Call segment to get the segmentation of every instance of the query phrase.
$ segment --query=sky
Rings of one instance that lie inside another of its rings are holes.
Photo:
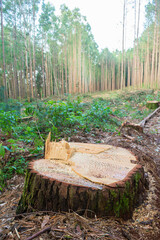
[[[122,38],[123,8],[123,4],[124,0],[46,0],[47,3],[48,1],[54,5],[56,10],[56,14],[59,15],[60,13],[59,9],[60,5],[64,4],[72,10],[76,7],[79,8],[82,15],[87,17],[87,20],[91,27],[92,33],[96,42],[98,45],[100,50],[107,47],[110,51],[114,51],[117,49],[122,51]],[[134,13],[133,4],[128,4],[127,7],[126,27],[125,40],[125,49],[133,47],[134,31]],[[141,6],[140,25],[140,29],[139,33],[141,34],[144,28],[145,14],[145,5],[149,0],[141,0]],[[133,2],[133,0],[129,0],[126,2]],[[137,8],[138,4],[139,0],[137,0]]]

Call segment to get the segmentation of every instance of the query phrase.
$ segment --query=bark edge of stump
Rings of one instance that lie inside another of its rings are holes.
[[[141,165],[137,164],[128,174],[123,180],[103,187],[104,188],[100,189],[74,185],[59,181],[55,179],[46,177],[40,174],[32,168],[34,161],[30,163],[30,164],[27,170],[25,180],[24,189],[16,211],[17,214],[34,211],[51,211],[55,212],[62,211],[68,212],[69,211],[78,211],[78,213],[83,214],[88,210],[93,213],[95,213],[90,215],[99,217],[106,216],[112,216],[121,217],[125,219],[131,218],[134,208],[140,203],[141,203],[145,195],[146,181],[143,168]]]

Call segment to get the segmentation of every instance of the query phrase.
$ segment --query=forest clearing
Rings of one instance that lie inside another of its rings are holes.
[[[75,239],[84,240],[97,239],[120,240],[160,240],[160,0],[118,0],[106,1],[102,3],[92,2],[92,6],[86,1],[81,0],[89,14],[90,10],[94,10],[93,19],[92,26],[88,22],[87,17],[82,14],[77,0],[67,2],[75,2],[75,7],[69,8],[64,0],[58,11],[55,7],[58,0],[0,0],[0,20],[1,24],[0,47],[0,239],[5,240],[19,239],[24,240]],[[106,41],[104,49],[98,45],[92,32],[92,27],[100,19],[104,20],[98,28],[103,28],[103,34],[102,39]],[[107,43],[110,36],[110,27],[112,27],[112,41],[117,40],[121,43],[121,47],[115,46],[111,50]],[[115,18],[119,19],[115,31],[114,24]],[[115,5],[113,10],[106,2]],[[111,16],[106,22],[102,17]],[[121,8],[117,13],[116,5]],[[121,36],[117,35],[121,29]],[[128,41],[132,42],[128,48]],[[128,29],[131,21],[131,30]],[[97,13],[102,14],[97,17]]]
[[[21,103],[21,112],[18,103],[14,102],[14,108],[17,103],[17,111],[20,111],[18,115],[13,115],[13,112],[6,112],[7,116],[3,115],[3,123],[1,118],[1,123],[3,127],[1,132],[1,173],[0,183],[2,192],[0,196],[0,202],[1,212],[0,216],[1,226],[0,230],[1,239],[19,239],[26,239],[36,233],[44,229],[49,231],[40,235],[41,239],[134,239],[158,239],[160,235],[159,228],[160,224],[159,213],[160,209],[159,194],[160,155],[159,157],[160,141],[159,137],[160,131],[159,125],[160,117],[159,107],[153,116],[146,121],[141,132],[138,128],[134,128],[134,124],[138,124],[155,110],[146,108],[147,101],[156,100],[160,99],[160,92],[149,90],[130,90],[91,94],[63,99],[38,101],[31,103]],[[128,220],[114,217],[108,217],[98,218],[94,212],[87,211],[81,217],[81,212],[70,212],[70,213],[46,211],[40,211],[16,214],[17,206],[23,190],[24,182],[24,174],[28,163],[33,159],[43,158],[44,150],[44,140],[47,133],[52,128],[53,139],[64,139],[70,142],[95,143],[107,144],[125,148],[131,150],[135,155],[147,174],[148,183],[145,200],[141,202],[134,210],[132,218]],[[56,116],[57,121],[53,125],[50,120]],[[13,107],[13,102],[8,103],[8,107]],[[33,118],[27,119],[28,115]],[[6,149],[4,154],[2,148]],[[63,118],[63,122],[59,120]]]

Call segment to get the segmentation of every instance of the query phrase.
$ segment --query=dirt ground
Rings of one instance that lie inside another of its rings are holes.
[[[148,186],[146,192],[146,197],[134,211],[132,218],[126,221],[117,218],[97,218],[93,212],[93,218],[88,218],[89,209],[86,213],[86,216],[80,216],[78,212],[63,213],[45,212],[38,212],[16,215],[16,208],[22,193],[24,182],[24,177],[20,176],[16,176],[8,181],[8,188],[0,196],[0,239],[4,240],[7,239],[33,239],[34,235],[43,230],[47,230],[34,239],[44,240],[53,239],[101,239],[120,240],[124,239],[133,240],[156,240],[160,239],[160,153],[160,111],[146,123],[142,133],[130,126],[124,125],[120,130],[120,135],[116,134],[106,133],[96,130],[88,134],[82,133],[71,138],[70,141],[81,142],[96,143],[98,139],[103,144],[109,144],[126,148],[132,151],[137,156],[139,163],[143,165],[148,182]]]

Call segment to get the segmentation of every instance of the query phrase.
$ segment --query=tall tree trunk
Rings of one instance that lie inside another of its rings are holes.
[[[80,94],[81,92],[81,31],[79,31],[79,37],[78,52],[78,84],[79,82],[78,86],[79,84],[79,89],[78,90]]]
[[[144,64],[142,60],[141,65],[140,78],[140,86],[142,87],[143,86],[144,78],[143,79],[144,73]]]
[[[137,4],[136,0],[134,0],[134,44],[133,55],[132,70],[132,79],[131,84],[132,86],[136,86],[136,81],[137,83],[136,78],[136,43],[135,45],[136,41],[136,18],[137,14],[136,7],[137,9]]]
[[[2,0],[0,0],[1,14],[1,31],[2,45],[3,61],[3,84],[5,89],[4,90],[4,96],[6,101],[8,97],[7,90],[7,85],[6,76],[6,72],[5,57],[4,42],[4,36],[3,21],[3,11]]]
[[[37,92],[36,79],[36,64],[35,51],[36,47],[35,34],[35,0],[32,0],[33,18],[33,71],[34,87],[34,93],[35,97],[37,96]]]
[[[66,42],[65,51],[65,81],[66,89],[66,93],[68,93],[68,75],[67,62],[67,44]]]
[[[96,75],[95,77],[96,73],[95,66],[94,64],[93,73],[93,92],[97,91],[96,90]]]
[[[25,35],[25,60],[26,74],[27,88],[27,98],[29,103],[30,101],[30,93],[29,86],[28,71],[28,59],[27,44],[27,40]]]
[[[115,90],[115,64],[113,60],[112,63],[112,90]]]
[[[52,67],[51,54],[49,57],[49,62],[50,76],[50,92],[53,97],[53,72]]]
[[[104,66],[103,61],[102,59],[101,68],[101,91],[104,91]]]
[[[130,76],[131,78],[130,71],[130,62],[128,58],[128,72],[127,83],[127,87],[130,87]]]
[[[26,28],[25,30],[26,26],[26,23],[24,11],[23,12],[20,0],[18,0],[19,2],[21,15],[23,15],[23,28],[24,32],[25,48],[25,66],[26,74],[27,90],[27,98],[29,103],[30,101],[30,91],[29,86],[28,71],[28,54],[27,43]]]
[[[106,58],[106,67],[105,71],[106,69],[105,74],[105,90],[109,89],[108,88],[108,68],[107,63],[108,65],[107,60],[107,55]]]
[[[82,72],[82,92],[84,95],[85,91],[85,55],[83,51],[83,59]]]
[[[18,80],[17,69],[17,64],[16,49],[16,43],[17,39],[16,32],[16,18],[14,15],[15,21],[14,19],[15,23],[15,24],[13,28],[13,49],[14,61],[14,65],[13,63],[14,67],[14,84],[15,88],[14,90],[15,98],[17,98],[19,94]]]
[[[58,84],[57,73],[56,58],[56,54],[53,50],[53,62],[54,76],[54,94],[60,95],[59,94],[59,89]]]
[[[90,59],[89,61],[89,88],[90,94],[92,91],[92,64]]]
[[[46,77],[46,97],[49,97],[50,95],[50,87],[49,76],[48,67],[48,63],[47,59],[48,61],[47,56],[46,54],[45,63],[45,71],[46,75],[45,73]]]
[[[69,67],[68,65],[69,69],[69,94],[73,93],[72,92],[72,88],[73,76],[73,56],[72,51],[73,47],[72,49],[72,44],[70,44],[69,51],[69,63],[68,61]],[[71,34],[70,36],[70,41],[72,41]]]
[[[30,35],[29,37],[29,41],[28,45],[30,46],[28,46],[29,52],[29,56],[30,62],[29,60],[30,66],[30,79],[31,93],[31,97],[33,98],[34,97],[33,86],[33,82],[32,67],[32,61],[31,50],[31,46]]]
[[[152,60],[151,75],[151,87],[153,88],[155,84],[154,82],[155,74],[155,56],[156,44],[156,40],[157,24],[157,0],[155,0],[155,17],[154,32],[153,45],[152,56]]]
[[[148,29],[147,32],[148,30],[147,39],[147,46],[146,53],[147,51],[145,61],[144,78],[144,86],[149,87],[150,85],[150,70],[149,55],[149,27],[148,25]]]
[[[157,25],[156,36],[156,43],[155,58],[155,70],[154,71],[155,73],[154,82],[157,89],[158,83],[158,78],[157,80],[158,72],[158,52],[159,48],[158,50],[159,43],[158,45],[159,40],[159,36],[158,32],[159,34],[158,30],[158,26]]]
[[[43,97],[46,97],[46,90],[45,81],[45,77],[44,73],[45,75],[44,70],[44,51],[43,38],[43,33],[42,36],[42,47],[41,51],[42,55],[42,77],[43,87],[42,91],[43,93]]]
[[[121,64],[120,60],[118,64],[118,68],[117,79],[118,79],[117,84],[117,89],[120,89],[121,87],[120,76],[121,78]]]
[[[64,95],[64,78],[63,65],[63,53],[62,51],[61,58],[61,94]]]
[[[74,95],[77,91],[77,58],[76,49],[77,51],[76,47],[77,49],[76,44],[76,30],[75,28],[75,32],[73,44],[73,67],[74,65],[73,70],[73,77],[74,91]]]
[[[158,80],[158,88],[160,88],[160,39],[159,40],[159,53],[158,66],[158,78],[157,76]],[[158,37],[160,38],[160,36]]]
[[[136,59],[136,86],[140,86],[140,65],[139,50],[139,32],[140,18],[140,14],[141,0],[139,0],[138,16],[137,29],[137,44]]]
[[[125,30],[125,19],[126,5],[126,0],[124,0],[123,13],[123,26],[122,41],[122,56],[121,71],[121,89],[123,89],[124,85],[124,44]]]

